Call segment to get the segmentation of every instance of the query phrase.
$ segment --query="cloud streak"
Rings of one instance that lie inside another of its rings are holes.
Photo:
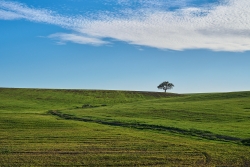
[[[109,42],[104,41],[98,38],[92,37],[83,36],[82,34],[71,34],[61,33],[57,33],[55,34],[49,35],[49,39],[50,38],[58,40],[58,39],[61,41],[57,43],[60,44],[65,44],[67,42],[71,42],[79,44],[89,44],[98,46],[101,45],[108,44]]]
[[[162,49],[178,50],[195,49],[208,49],[216,51],[224,51],[241,52],[250,50],[250,0],[232,0],[224,1],[220,4],[209,5],[200,7],[185,7],[175,10],[164,10],[162,7],[162,1],[152,1],[148,0],[146,4],[154,3],[154,5],[145,5],[135,10],[127,7],[122,10],[117,11],[117,13],[111,12],[100,12],[96,14],[92,14],[87,16],[66,16],[60,15],[55,12],[44,9],[39,9],[31,8],[19,3],[2,1],[0,0],[0,19],[6,20],[25,19],[34,22],[39,22],[57,25],[72,31],[74,33],[56,33],[48,36],[50,38],[57,39],[60,43],[72,42],[80,44],[103,45],[110,42],[104,40],[108,38],[119,41],[124,41],[130,44],[157,48]],[[124,0],[120,0],[119,4],[127,4],[124,6],[129,6],[129,1]]]
[[[73,23],[75,22],[74,19],[74,18],[60,15],[55,12],[49,10],[43,9],[38,9],[30,8],[24,4],[13,2],[0,1],[0,19],[6,20],[25,19],[34,22],[38,22],[56,25],[63,27],[72,28]]]

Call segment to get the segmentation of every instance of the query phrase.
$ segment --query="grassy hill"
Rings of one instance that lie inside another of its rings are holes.
[[[41,89],[14,89],[0,88],[0,165],[5,166],[250,166],[250,148],[249,144],[250,132],[250,92],[215,93],[205,94],[187,94],[183,95],[167,93],[149,92],[94,90],[63,90]]]

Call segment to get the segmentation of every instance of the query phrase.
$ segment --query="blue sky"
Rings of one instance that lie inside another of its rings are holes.
[[[157,86],[164,81],[172,82],[175,86],[171,92],[182,93],[213,92],[246,91],[250,89],[250,10],[250,0],[244,0],[123,0],[45,0],[41,1],[33,0],[0,0],[0,87],[33,88],[103,89],[118,90],[158,91]]]

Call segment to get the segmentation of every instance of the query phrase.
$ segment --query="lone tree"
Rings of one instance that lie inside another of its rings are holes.
[[[166,90],[171,89],[175,86],[171,83],[167,81],[162,82],[157,88],[160,89],[163,89],[166,93]]]

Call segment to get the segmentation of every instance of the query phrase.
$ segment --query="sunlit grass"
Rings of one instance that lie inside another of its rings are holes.
[[[56,90],[14,89],[0,89],[0,166],[250,166],[250,147],[239,142],[209,139],[194,134],[198,132],[208,131],[214,134],[236,137],[242,139],[250,138],[249,122],[250,114],[250,92],[223,93],[213,94],[170,95],[134,92],[112,91]],[[194,133],[176,133],[171,131],[151,128],[156,126],[173,127],[183,130],[187,130]],[[68,119],[50,114],[48,110],[56,111],[73,116],[78,119]],[[145,128],[137,128],[133,126],[117,126],[111,122],[135,125],[135,122]],[[90,122],[82,121],[77,118],[87,118],[94,121]],[[102,124],[106,121],[112,124]]]

